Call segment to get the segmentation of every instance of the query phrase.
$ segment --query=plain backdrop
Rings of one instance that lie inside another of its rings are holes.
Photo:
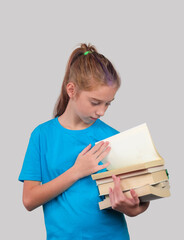
[[[21,169],[30,134],[37,125],[52,118],[52,112],[60,90],[68,57],[78,44],[82,42],[94,44],[100,52],[110,59],[121,76],[122,84],[116,96],[115,100],[101,119],[121,132],[145,122],[147,123],[157,150],[165,160],[165,164],[170,174],[171,197],[152,202],[146,212],[134,218],[126,217],[131,238],[135,240],[174,239],[177,235],[179,239],[183,238],[183,216],[184,212],[182,183],[183,177],[183,142],[184,130],[183,126],[184,80],[184,31],[184,6],[183,1],[173,0],[141,0],[113,1],[105,0],[51,1],[45,0],[19,1],[7,0],[0,2],[0,96],[1,121],[0,130],[1,149],[0,154],[1,168],[0,181],[1,185],[0,212],[1,224],[0,239],[41,240],[46,239],[42,207],[28,213],[22,205],[22,183],[18,182],[18,177]]]

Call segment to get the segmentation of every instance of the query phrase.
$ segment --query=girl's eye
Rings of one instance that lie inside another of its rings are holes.
[[[99,103],[91,102],[91,104],[95,106],[101,104]],[[106,107],[107,106],[111,105],[111,103],[106,103]]]
[[[98,105],[100,103],[91,102],[92,105]]]

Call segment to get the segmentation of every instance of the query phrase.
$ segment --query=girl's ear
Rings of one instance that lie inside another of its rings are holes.
[[[66,87],[67,93],[69,97],[70,98],[74,98],[76,96],[76,92],[77,92],[75,83],[71,82],[69,82]]]

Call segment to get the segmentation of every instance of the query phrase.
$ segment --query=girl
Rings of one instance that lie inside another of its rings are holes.
[[[20,181],[24,182],[23,195],[23,203],[26,209],[30,211],[42,205],[43,209],[48,240],[63,240],[74,239],[78,240],[101,239],[128,240],[129,236],[124,215],[135,216],[141,213],[147,209],[148,204],[141,205],[135,192],[131,190],[132,198],[130,199],[126,198],[122,192],[120,186],[120,179],[113,175],[115,187],[109,191],[112,209],[100,211],[97,203],[102,200],[99,196],[97,187],[90,175],[96,172],[104,171],[109,163],[103,164],[100,161],[109,153],[110,149],[107,141],[100,141],[119,132],[103,122],[99,118],[103,116],[108,107],[114,99],[116,93],[120,85],[120,79],[116,71],[110,61],[101,54],[99,54],[94,46],[81,44],[81,46],[73,51],[69,59],[60,95],[54,110],[54,119],[41,124],[35,128],[31,135],[21,172],[19,178]],[[101,142],[95,145],[97,141]]]

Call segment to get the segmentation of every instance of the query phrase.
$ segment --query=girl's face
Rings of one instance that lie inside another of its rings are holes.
[[[114,97],[117,91],[118,90],[116,86],[100,86],[100,87],[94,90],[90,91],[81,91],[78,96],[77,96],[73,102],[73,106],[74,108],[75,114],[77,114],[80,119],[87,124],[90,124],[96,121],[96,120],[104,115],[108,107],[114,99]]]

